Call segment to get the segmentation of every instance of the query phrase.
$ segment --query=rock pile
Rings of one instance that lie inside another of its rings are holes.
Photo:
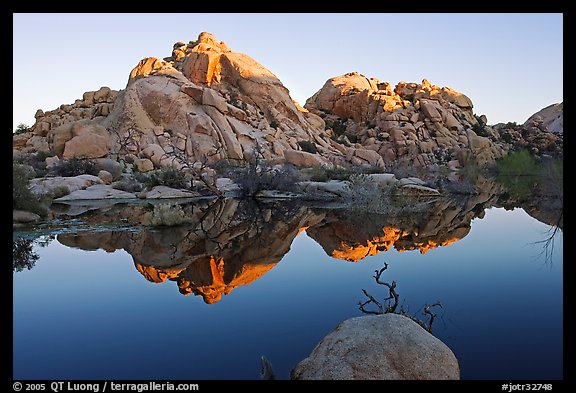
[[[562,107],[545,108],[543,115],[553,113],[555,121],[535,124],[540,118],[531,119],[532,125],[525,125],[522,131],[487,127],[485,116],[474,116],[472,102],[468,97],[449,88],[436,86],[423,79],[421,84],[401,82],[395,86],[357,73],[350,73],[329,79],[302,107],[292,100],[287,89],[274,74],[247,55],[233,51],[209,33],[202,32],[195,41],[174,43],[171,55],[162,60],[152,57],[142,59],[130,73],[126,88],[118,92],[107,87],[84,93],[83,98],[50,112],[37,111],[35,123],[29,131],[13,136],[14,154],[41,152],[53,152],[61,159],[76,157],[97,158],[105,157],[124,162],[143,173],[159,167],[205,167],[221,160],[252,162],[259,158],[278,163],[288,162],[300,167],[313,167],[325,165],[344,165],[390,167],[401,165],[424,167],[445,165],[454,170],[464,165],[472,158],[481,166],[502,158],[519,139],[539,151],[560,148],[559,137],[544,131],[542,125],[560,128]]]

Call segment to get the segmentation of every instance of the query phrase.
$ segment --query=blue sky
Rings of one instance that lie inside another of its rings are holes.
[[[451,87],[469,96],[473,100],[475,113],[487,115],[490,124],[509,121],[524,122],[530,115],[544,107],[563,100],[563,14],[309,14],[169,14],[13,14],[13,128],[20,123],[33,124],[36,109],[51,110],[82,97],[82,92],[106,86],[116,89],[125,88],[130,70],[143,58],[152,56],[162,58],[170,55],[173,42],[195,40],[201,31],[211,32],[235,51],[247,54],[275,73],[290,91],[293,98],[302,104],[331,77],[354,71],[395,84],[400,81],[419,82],[424,78],[437,85]]]

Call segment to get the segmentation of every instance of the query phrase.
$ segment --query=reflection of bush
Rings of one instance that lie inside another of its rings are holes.
[[[496,180],[503,185],[511,196],[519,201],[526,201],[534,192],[535,188],[539,185],[551,191],[562,193],[563,165],[561,160],[538,161],[525,149],[520,151],[511,153],[501,160],[497,162],[497,175]]]
[[[151,213],[150,224],[154,226],[173,226],[180,225],[192,222],[190,218],[186,216],[186,215],[181,206],[177,204],[172,205],[170,204],[158,204],[160,205],[155,205]]]
[[[12,245],[13,247],[13,272],[19,272],[25,269],[29,270],[33,268],[35,264],[39,257],[38,254],[33,251],[33,241],[28,239],[18,239],[13,241]]]

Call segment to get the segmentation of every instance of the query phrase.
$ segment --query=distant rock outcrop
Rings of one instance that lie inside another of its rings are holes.
[[[559,158],[563,157],[563,103],[558,104],[554,104],[543,109],[530,117],[524,124],[520,125],[513,123],[501,123],[491,126],[498,134],[501,139],[509,143],[514,150],[524,149],[528,149],[532,154],[541,156],[548,155]]]
[[[557,134],[563,134],[563,103],[556,103],[544,108],[538,112],[532,115],[524,124],[524,126],[529,126],[535,123],[539,124],[541,130],[546,131]]]

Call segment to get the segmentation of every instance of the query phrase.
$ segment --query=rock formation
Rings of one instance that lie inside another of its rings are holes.
[[[309,356],[296,365],[291,374],[291,379],[306,380],[460,380],[460,366],[453,352],[442,342],[409,318],[395,314],[384,314],[376,316],[366,316],[347,319],[341,323],[330,333],[321,340]]]
[[[322,117],[338,141],[347,144],[362,145],[366,150],[377,152],[388,166],[398,163],[420,167],[425,167],[435,164],[443,164],[458,167],[465,164],[471,155],[481,166],[505,155],[506,150],[504,146],[476,133],[473,128],[479,124],[472,111],[473,105],[468,97],[449,88],[432,85],[425,79],[421,84],[401,82],[394,88],[388,83],[356,73],[349,73],[328,80],[321,89],[306,101],[306,108]]]
[[[76,157],[99,158],[105,157],[123,162],[124,167],[146,172],[154,168],[170,166],[178,168],[211,165],[220,160],[254,161],[256,156],[277,163],[288,162],[301,167],[328,165],[384,166],[407,165],[425,167],[435,164],[444,164],[455,170],[473,157],[481,166],[505,155],[511,144],[500,133],[485,125],[486,119],[474,117],[472,102],[468,97],[449,88],[434,86],[425,80],[420,84],[401,82],[394,88],[388,83],[354,73],[332,78],[302,107],[292,100],[288,91],[274,74],[245,54],[234,52],[223,42],[218,42],[212,34],[202,32],[195,41],[174,43],[171,56],[161,59],[153,57],[142,59],[131,72],[125,90],[115,91],[106,87],[84,93],[83,98],[50,112],[36,111],[36,123],[27,132],[13,136],[14,153],[53,152],[61,159]],[[553,119],[554,129],[559,124]]]
[[[177,282],[180,293],[201,296],[206,303],[210,304],[218,301],[237,287],[249,284],[273,268],[289,250],[293,239],[302,232],[300,228],[315,224],[324,217],[304,207],[287,209],[280,206],[256,212],[257,207],[247,201],[228,199],[205,204],[197,203],[183,206],[186,216],[192,218],[192,224],[153,231],[144,231],[136,233],[118,231],[114,232],[79,233],[59,235],[58,241],[67,246],[90,250],[100,248],[110,251],[122,248],[132,255],[136,269],[149,281],[159,283],[169,280]],[[128,208],[110,209],[97,213],[91,211],[81,216],[85,221],[93,225],[104,222],[126,222],[132,224],[149,224],[152,213],[141,207],[132,205]]]
[[[509,143],[514,150],[527,149],[533,154],[538,156],[542,156],[546,155],[558,158],[563,158],[563,103],[550,105],[531,116],[524,124],[520,125],[513,123],[501,123],[491,126],[499,136],[499,138]]]
[[[532,125],[536,123],[542,131],[546,131],[557,134],[563,134],[563,103],[557,103],[549,106],[532,115],[523,125],[528,126]]]

